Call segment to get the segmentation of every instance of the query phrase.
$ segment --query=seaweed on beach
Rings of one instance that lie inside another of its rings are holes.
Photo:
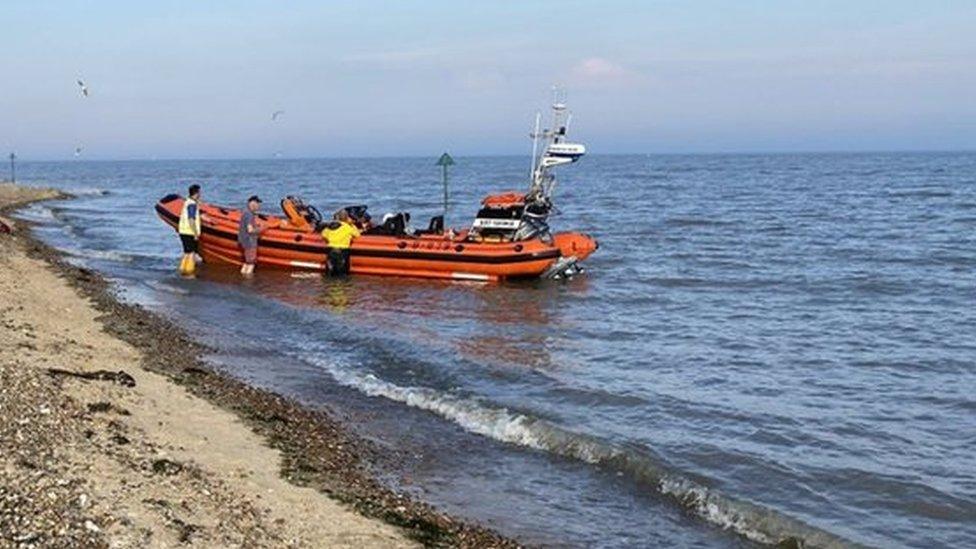
[[[86,380],[111,381],[125,387],[134,387],[136,383],[134,378],[126,372],[122,371],[113,372],[105,370],[99,370],[87,372],[78,372],[57,368],[48,368],[47,372],[51,377],[65,376],[78,378]]]

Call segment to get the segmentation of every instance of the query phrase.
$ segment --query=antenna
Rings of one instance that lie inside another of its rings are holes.
[[[537,168],[537,164],[536,160],[537,156],[538,141],[541,121],[541,112],[537,112],[536,114],[534,130],[531,135],[533,139],[533,147],[530,170],[530,181],[534,181]]]
[[[533,139],[532,169],[529,194],[547,202],[551,197],[556,183],[552,168],[575,162],[585,154],[585,147],[581,144],[566,141],[569,123],[572,115],[564,101],[565,94],[557,86],[553,86],[552,125],[547,128],[541,127],[541,113],[537,113],[534,132],[530,135]],[[540,148],[540,140],[544,141]]]
[[[565,108],[566,98],[566,92],[561,86],[557,85],[552,85],[552,104],[554,109],[561,110]]]

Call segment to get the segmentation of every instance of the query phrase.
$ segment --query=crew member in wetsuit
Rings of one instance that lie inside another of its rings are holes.
[[[337,220],[324,229],[321,234],[328,246],[328,275],[337,277],[349,274],[350,253],[349,249],[353,239],[361,235],[360,231],[352,222],[346,210],[341,210],[336,214]]]

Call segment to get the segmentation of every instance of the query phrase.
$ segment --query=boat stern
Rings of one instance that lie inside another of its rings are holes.
[[[590,256],[599,246],[598,242],[587,234],[579,233],[559,233],[553,237],[555,246],[560,250],[560,257],[542,274],[542,278],[557,279],[569,279],[582,272],[583,268],[578,263]]]
[[[596,239],[587,234],[581,233],[559,233],[553,236],[555,246],[559,248],[560,252],[563,257],[575,257],[579,262],[587,258],[598,249],[599,245]]]

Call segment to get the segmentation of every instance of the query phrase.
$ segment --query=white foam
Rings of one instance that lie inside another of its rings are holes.
[[[109,191],[93,187],[83,187],[81,188],[71,189],[70,194],[77,196],[104,196],[109,194]]]
[[[483,406],[475,401],[445,394],[433,389],[418,387],[402,387],[380,379],[372,374],[361,374],[345,368],[339,368],[332,362],[314,358],[310,361],[324,368],[340,383],[359,390],[370,396],[379,396],[403,403],[412,407],[432,412],[453,421],[468,431],[501,441],[541,450],[549,449],[536,437],[531,425],[536,421],[522,414],[514,414],[503,408],[491,408]]]
[[[15,217],[29,221],[36,222],[52,222],[57,220],[51,208],[40,204],[32,204],[17,211]]]
[[[64,248],[63,251],[71,256],[83,259],[97,259],[111,261],[119,263],[130,263],[133,259],[132,255],[110,250],[78,249],[76,248]]]
[[[683,478],[675,478],[667,476],[659,480],[658,487],[662,494],[669,495],[675,498],[703,519],[721,528],[734,531],[753,541],[764,544],[772,544],[776,542],[764,533],[757,530],[751,526],[749,521],[742,513],[738,512],[711,491],[704,487]]]
[[[146,280],[142,283],[147,287],[157,291],[180,295],[189,295],[189,290],[177,287],[171,284],[152,280]]]

